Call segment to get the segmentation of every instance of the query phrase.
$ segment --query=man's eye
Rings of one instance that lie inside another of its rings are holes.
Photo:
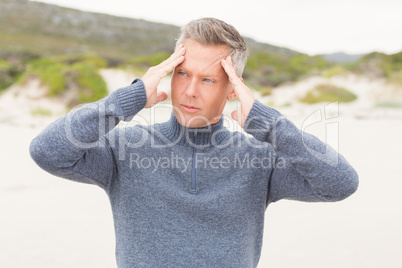
[[[186,76],[186,73],[179,71],[178,74],[182,76]]]
[[[212,83],[213,81],[210,79],[205,78],[204,81],[208,83]]]

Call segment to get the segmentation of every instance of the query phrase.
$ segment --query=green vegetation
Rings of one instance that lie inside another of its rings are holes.
[[[143,55],[132,58],[119,66],[119,67],[134,73],[139,76],[145,74],[148,69],[149,68],[157,65],[169,58],[171,54],[170,52],[158,52],[158,53],[147,55]]]
[[[31,114],[34,116],[51,116],[52,114],[52,112],[51,111],[47,109],[38,108],[33,110],[32,109]]]
[[[261,96],[265,96],[273,94],[272,93],[273,88],[271,87],[261,87],[257,89],[261,94]]]
[[[16,82],[23,71],[25,67],[18,62],[15,62],[3,59],[0,58],[0,92],[12,85],[15,81]]]
[[[328,79],[338,75],[346,74],[348,71],[344,66],[340,65],[335,65],[333,66],[328,68],[323,71],[321,75]]]
[[[275,107],[276,106],[273,100],[269,101],[265,104],[270,107]]]
[[[28,68],[21,79],[24,83],[27,77],[34,76],[39,77],[41,80],[43,85],[47,85],[49,88],[49,96],[53,97],[58,95],[64,92],[66,88],[65,74],[65,70],[66,66],[62,63],[54,59],[48,58],[43,58],[34,61],[28,65]]]
[[[297,54],[291,55],[285,54],[263,53],[257,53],[250,56],[247,63],[244,73],[244,77],[246,82],[264,87],[275,87],[283,83],[296,81],[312,73],[321,71],[330,65],[321,57],[317,56],[312,57],[304,54]]]
[[[126,65],[130,65],[138,67],[149,68],[149,67],[157,65],[164,61],[170,57],[171,53],[167,52],[157,52],[159,53],[152,54],[150,55],[140,56],[130,59],[132,60],[127,61]]]
[[[332,102],[336,101],[341,102],[349,102],[353,101],[358,98],[356,95],[346,89],[338,87],[333,85],[327,84],[320,84],[308,92],[300,101],[306,103],[311,104],[321,102]]]
[[[357,62],[349,66],[350,70],[356,73],[369,75],[380,78],[386,78],[390,82],[402,85],[402,52],[397,53],[389,55],[377,52],[373,52],[364,56]]]
[[[175,45],[175,41],[180,29],[176,26],[82,11],[26,0],[0,0],[0,73],[0,91],[8,87],[16,81],[23,81],[30,76],[37,76],[49,89],[48,96],[63,96],[68,91],[74,91],[74,99],[70,101],[70,107],[83,102],[89,102],[101,98],[107,94],[106,86],[98,72],[99,68],[118,67],[128,69],[139,77],[150,67],[158,64],[170,56]],[[257,42],[249,38],[245,38],[250,52],[250,56],[243,75],[246,84],[264,95],[269,95],[274,87],[290,82],[296,82],[312,74],[317,74],[328,78],[350,72],[387,79],[390,83],[402,85],[402,52],[390,55],[374,52],[364,56],[354,63],[336,64],[327,62],[323,56],[311,56],[287,49]],[[308,103],[315,101],[353,97],[338,89],[315,89],[305,98]]]
[[[77,90],[76,95],[70,101],[69,106],[74,106],[80,103],[87,102],[92,102],[104,97],[107,95],[107,86],[98,72],[99,68],[103,68],[106,67],[106,61],[91,54],[84,54],[86,55],[63,56],[48,58],[42,58],[32,61],[28,66],[26,71],[20,80],[23,82],[31,76],[39,77],[41,80],[43,85],[46,85],[49,89],[48,95],[51,97],[62,96],[68,90]]]
[[[392,102],[383,102],[379,103],[374,107],[379,108],[402,108],[402,102],[394,102],[390,101]]]
[[[85,68],[70,68],[73,63],[68,64],[64,61],[53,57],[56,55],[92,53],[106,60],[109,67],[119,66],[132,70],[138,74],[144,73],[146,69],[159,63],[169,57],[173,50],[175,43],[175,39],[180,31],[179,27],[175,26],[107,15],[85,12],[37,2],[28,1],[0,0],[2,7],[0,11],[0,52],[26,54],[30,54],[39,56],[38,62],[31,62],[28,73],[33,73],[51,88],[49,95],[57,95],[64,91],[67,84],[71,82],[68,75],[75,72],[83,72]],[[245,70],[245,81],[265,95],[270,94],[271,88],[289,81],[295,81],[315,70],[319,70],[328,65],[322,57],[312,57],[287,49],[257,42],[249,38],[245,38],[250,51],[250,60]],[[90,72],[88,67],[86,73]]]
[[[99,75],[95,66],[87,63],[79,63],[71,66],[71,68],[68,73],[71,77],[76,78],[75,82],[78,86],[79,100],[80,103],[92,102],[100,99],[108,95],[108,93],[106,85],[102,77]]]
[[[65,54],[78,53],[94,53],[108,60],[110,66],[116,66],[134,57],[142,55],[151,55],[163,51],[172,53],[175,45],[175,39],[180,31],[180,27],[171,25],[141,20],[81,11],[49,4],[25,0],[0,0],[0,51],[27,52],[34,53],[46,57]],[[261,52],[265,53],[286,54],[292,55],[298,53],[288,49],[257,42],[249,38],[245,38],[248,46],[253,54]]]
[[[393,72],[389,77],[388,80],[390,83],[398,85],[402,85],[402,68],[401,70]]]

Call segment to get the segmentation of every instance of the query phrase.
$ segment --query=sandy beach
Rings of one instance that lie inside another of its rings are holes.
[[[402,110],[376,110],[363,114],[347,105],[337,106],[337,115],[330,120],[306,125],[307,120],[318,110],[325,112],[325,105],[277,107],[299,127],[316,135],[320,138],[338,146],[339,151],[356,169],[360,178],[359,189],[353,196],[339,203],[306,203],[290,201],[280,201],[269,206],[266,215],[264,242],[259,268],[271,267],[280,268],[308,267],[313,268],[402,267],[402,197],[400,193],[402,168],[400,155],[402,151]],[[109,202],[104,192],[95,186],[74,183],[48,174],[35,165],[28,153],[29,142],[54,118],[32,122],[26,115],[23,123],[19,120],[5,120],[3,115],[0,125],[1,132],[0,147],[2,151],[0,158],[2,173],[0,181],[0,209],[1,213],[0,244],[0,267],[14,268],[27,267],[66,267],[87,268],[116,267],[114,259],[114,236],[112,217]],[[329,123],[335,123],[337,128],[331,130],[332,136],[325,132]],[[157,116],[158,121],[165,121],[170,114],[162,113]],[[11,104],[2,102],[2,111],[13,108]],[[237,103],[230,103],[224,113],[228,114]],[[146,110],[143,115],[151,112]]]

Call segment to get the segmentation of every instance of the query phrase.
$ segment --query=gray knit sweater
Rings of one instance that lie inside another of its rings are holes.
[[[256,101],[245,123],[245,130],[250,136],[227,130],[223,125],[223,118],[217,124],[197,129],[185,128],[178,123],[173,113],[170,120],[164,123],[145,126],[115,127],[120,120],[128,121],[146,105],[146,95],[143,83],[137,78],[130,86],[117,90],[108,97],[73,111],[51,124],[31,142],[30,155],[40,167],[53,174],[74,181],[95,184],[104,189],[110,200],[114,221],[116,241],[116,258],[118,267],[232,267],[241,268],[257,266],[261,251],[265,212],[268,205],[281,199],[289,199],[305,201],[335,201],[342,200],[357,190],[358,177],[355,171],[342,156],[312,135],[303,133],[277,111]]]

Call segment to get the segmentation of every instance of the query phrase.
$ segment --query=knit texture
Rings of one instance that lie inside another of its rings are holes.
[[[73,111],[50,125],[31,142],[30,151],[32,158],[45,170],[57,176],[75,181],[95,184],[103,188],[110,200],[114,221],[116,240],[116,259],[119,268],[146,267],[256,267],[261,254],[265,210],[270,203],[283,199],[306,201],[335,201],[342,200],[357,190],[358,177],[355,171],[342,156],[313,136],[301,132],[277,111],[256,101],[245,123],[245,131],[252,136],[228,131],[223,125],[223,118],[216,124],[197,129],[183,127],[177,121],[173,113],[169,121],[159,124],[123,128],[115,127],[120,120],[129,120],[146,105],[146,96],[143,82],[139,78],[129,86],[116,91],[106,98]]]

